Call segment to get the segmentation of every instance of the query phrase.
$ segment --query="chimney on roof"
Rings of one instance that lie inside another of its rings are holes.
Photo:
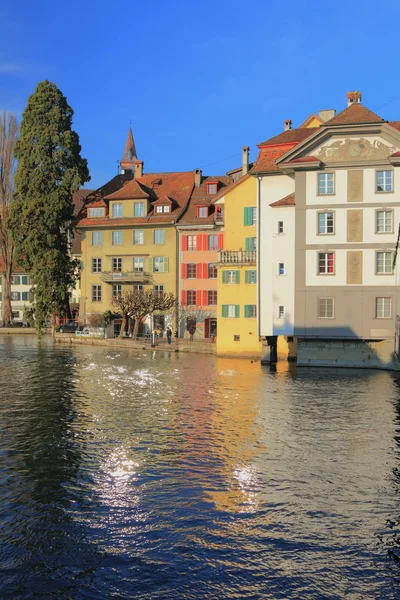
[[[246,175],[248,173],[249,167],[249,155],[250,149],[247,145],[242,148],[242,176]]]
[[[326,110],[322,110],[318,111],[318,115],[320,119],[324,122],[326,122],[331,119],[335,117],[336,113],[336,110],[334,109],[324,109]]]
[[[135,179],[139,178],[143,176],[143,172],[144,162],[142,161],[135,161],[134,168],[134,177]]]
[[[195,169],[194,173],[195,175],[195,186],[198,187],[201,185],[202,175],[202,170],[200,169]]]
[[[354,92],[348,92],[347,95],[347,105],[349,106],[353,104],[360,104],[361,102],[362,97],[361,96],[361,92],[356,91]]]
[[[290,130],[292,127],[292,120],[290,119],[286,119],[284,122],[284,131]]]

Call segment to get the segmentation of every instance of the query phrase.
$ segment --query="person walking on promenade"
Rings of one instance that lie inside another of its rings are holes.
[[[172,330],[168,327],[166,331],[167,341],[169,345],[171,344],[172,332]]]

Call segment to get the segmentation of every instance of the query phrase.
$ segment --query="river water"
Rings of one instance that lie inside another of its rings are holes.
[[[93,599],[114,598],[169,599],[269,599],[400,598],[400,566],[391,545],[397,539],[400,510],[400,379],[388,372],[296,369],[281,364],[275,373],[255,362],[185,354],[124,351],[94,347],[53,346],[51,341],[26,336],[0,337],[0,599]]]

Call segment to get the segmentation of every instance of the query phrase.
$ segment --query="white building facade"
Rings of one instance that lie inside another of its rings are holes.
[[[347,109],[323,125],[310,137],[277,160],[278,169],[295,180],[295,231],[294,334],[298,339],[298,364],[337,366],[391,366],[396,348],[396,324],[398,279],[394,263],[400,218],[400,128],[398,122],[386,122],[360,104],[361,94],[349,94],[349,105]]]

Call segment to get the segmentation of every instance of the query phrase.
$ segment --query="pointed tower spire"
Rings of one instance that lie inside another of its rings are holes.
[[[133,177],[138,178],[142,176],[143,172],[144,162],[139,160],[138,160],[131,126],[130,125],[124,151],[123,156],[120,163],[122,173],[129,171],[133,172]]]
[[[137,155],[131,126],[130,125],[129,129],[124,151],[123,156],[121,160],[121,168],[124,170],[134,170],[134,159],[138,160],[137,159]]]

